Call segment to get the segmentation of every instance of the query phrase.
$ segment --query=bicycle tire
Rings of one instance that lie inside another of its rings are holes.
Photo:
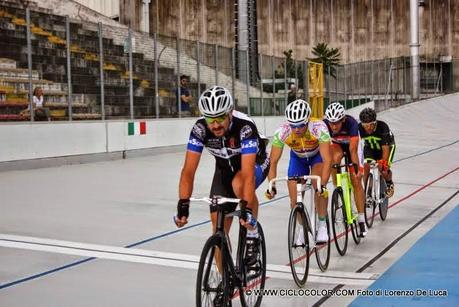
[[[309,270],[310,252],[308,225],[306,219],[305,212],[299,207],[297,206],[293,208],[292,207],[289,219],[288,234],[288,241],[289,263],[294,280],[298,287],[303,287],[307,280]],[[297,243],[300,226],[303,230],[304,245],[300,246]],[[301,220],[301,224],[297,222],[299,218]]]
[[[365,221],[368,228],[371,228],[373,224],[374,220],[376,206],[375,205],[374,189],[373,184],[374,184],[373,175],[374,174],[370,173],[367,178],[365,184],[365,209],[364,213],[365,217]]]
[[[331,244],[331,240],[330,225],[328,215],[326,217],[326,223],[328,236],[328,240],[325,244],[315,245],[315,253],[317,262],[319,269],[323,272],[327,270],[329,264],[330,256]],[[316,212],[316,232],[317,234],[318,224],[318,215]]]
[[[356,245],[357,245],[360,243],[361,239],[361,235],[360,228],[358,224],[357,220],[353,220],[355,221],[350,225],[351,227],[351,231],[353,239]]]
[[[258,265],[257,267],[259,271],[255,277],[247,274],[245,264],[243,267],[244,270],[243,275],[245,279],[245,283],[246,285],[245,289],[240,288],[239,293],[241,305],[244,307],[260,307],[263,296],[262,293],[264,289],[266,280],[266,267],[267,263],[266,256],[266,245],[264,233],[261,225],[258,221],[257,229],[258,227],[259,241],[259,249],[260,253],[258,257]],[[241,253],[241,257],[243,257],[243,253]],[[250,289],[251,294],[248,293]],[[244,245],[245,248],[245,242]]]
[[[215,252],[216,248],[220,249],[221,245],[221,238],[217,235],[212,235],[206,242],[203,248],[200,259],[199,264],[196,285],[196,305],[197,307],[214,305],[218,295],[221,296],[223,306],[227,306],[232,297],[229,295],[228,271],[225,265],[221,266],[223,272],[219,272],[215,258]]]
[[[332,226],[335,244],[337,251],[343,257],[346,253],[348,242],[348,225],[346,221],[346,217],[344,209],[344,203],[343,196],[341,188],[337,187],[333,192],[332,197]]]
[[[385,221],[387,217],[388,209],[388,198],[386,195],[386,191],[387,185],[383,177],[381,175],[380,177],[380,197],[381,201],[379,203],[379,212],[381,219],[381,220]]]

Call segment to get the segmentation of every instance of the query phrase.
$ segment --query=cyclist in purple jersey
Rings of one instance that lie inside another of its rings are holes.
[[[233,100],[229,91],[225,87],[215,86],[204,91],[199,100],[199,108],[203,117],[199,118],[192,128],[189,138],[185,160],[182,170],[179,185],[179,199],[177,207],[176,226],[181,227],[188,223],[189,209],[189,199],[192,194],[194,178],[204,147],[215,157],[216,162],[210,196],[217,195],[232,198],[239,198],[246,208],[245,215],[245,220],[240,219],[240,223],[247,228],[247,244],[248,248],[247,259],[247,265],[256,260],[258,244],[257,217],[259,203],[255,193],[256,188],[263,182],[269,169],[269,161],[266,151],[267,140],[260,135],[255,124],[247,115],[233,110]],[[211,205],[210,212],[213,229],[215,233],[217,215],[216,208]],[[233,217],[226,217],[224,226],[225,232],[229,232]],[[226,204],[224,211],[228,213],[234,211],[238,204]]]
[[[363,170],[362,153],[357,121],[351,115],[346,115],[344,107],[340,103],[336,102],[329,105],[325,112],[325,117],[324,121],[329,129],[332,140],[332,150],[333,164],[340,164],[345,152],[353,166],[350,169],[350,176],[352,185],[354,189],[354,198],[358,212],[358,221],[361,232],[361,236],[366,236],[367,232],[364,214],[364,191],[362,183]],[[336,170],[333,168],[333,180],[336,184]]]

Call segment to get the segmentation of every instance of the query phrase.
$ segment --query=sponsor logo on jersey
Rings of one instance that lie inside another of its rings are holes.
[[[245,139],[252,134],[253,130],[252,129],[249,125],[245,125],[241,130],[240,133],[240,137],[241,139]]]
[[[243,142],[241,148],[243,149],[252,148],[256,148],[258,145],[256,140],[248,140],[250,141]]]
[[[202,147],[203,145],[201,141],[195,138],[190,138],[188,142],[190,144],[195,146],[199,146]]]
[[[200,123],[196,123],[193,127],[192,129],[192,133],[197,137],[202,140],[204,140],[206,133],[205,134],[205,129],[204,125]]]

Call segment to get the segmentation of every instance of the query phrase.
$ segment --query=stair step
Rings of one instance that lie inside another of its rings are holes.
[[[0,68],[12,69],[16,69],[16,61],[14,60],[9,59],[5,58],[0,58]]]
[[[14,68],[4,68],[0,67],[0,79],[3,78],[25,79],[28,79],[28,69]],[[32,79],[34,80],[38,80],[39,76],[38,71],[33,70],[35,71],[32,71]]]

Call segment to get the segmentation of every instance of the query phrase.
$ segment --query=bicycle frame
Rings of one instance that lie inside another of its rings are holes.
[[[380,203],[384,201],[384,198],[381,198],[380,191],[380,173],[376,161],[372,160],[369,164],[370,164],[370,173],[372,174],[373,178],[373,187],[375,199],[375,206],[380,204]]]
[[[223,209],[220,205],[227,202],[236,203],[240,201],[239,199],[219,197],[215,196],[211,198],[191,198],[190,201],[203,201],[208,203],[212,206],[217,206],[217,219],[216,230],[213,236],[218,236],[221,240],[221,265],[227,265],[230,270],[230,274],[233,278],[234,286],[241,288],[242,287],[246,287],[245,276],[240,276],[244,271],[240,269],[240,261],[243,251],[242,241],[241,238],[245,237],[245,228],[239,224],[239,237],[237,250],[236,263],[233,260],[230,247],[231,245],[228,237],[224,230],[224,221],[225,217],[238,216],[240,215],[240,210],[224,215]]]
[[[303,175],[305,176],[291,177],[277,177],[270,180],[268,189],[271,191],[275,182],[281,181],[296,180],[296,192],[297,190],[296,199],[296,206],[300,207],[304,211],[306,218],[310,239],[310,247],[313,248],[316,246],[315,240],[316,236],[315,229],[315,218],[310,219],[315,216],[315,209],[314,194],[312,184],[312,182],[307,182],[303,184],[301,181],[304,180],[317,180],[317,186],[321,187],[321,180],[320,176],[312,175]],[[312,191],[309,203],[306,209],[303,200],[303,192],[309,189],[313,190]]]
[[[345,159],[345,165],[334,165],[333,167],[337,170],[336,179],[336,187],[342,190],[346,216],[346,221],[348,225],[351,225],[358,216],[352,212],[352,203],[351,196],[353,191],[353,187],[350,179],[350,175],[348,170],[349,164],[348,160],[346,155],[344,155]],[[344,167],[346,171],[342,172],[342,167]]]

